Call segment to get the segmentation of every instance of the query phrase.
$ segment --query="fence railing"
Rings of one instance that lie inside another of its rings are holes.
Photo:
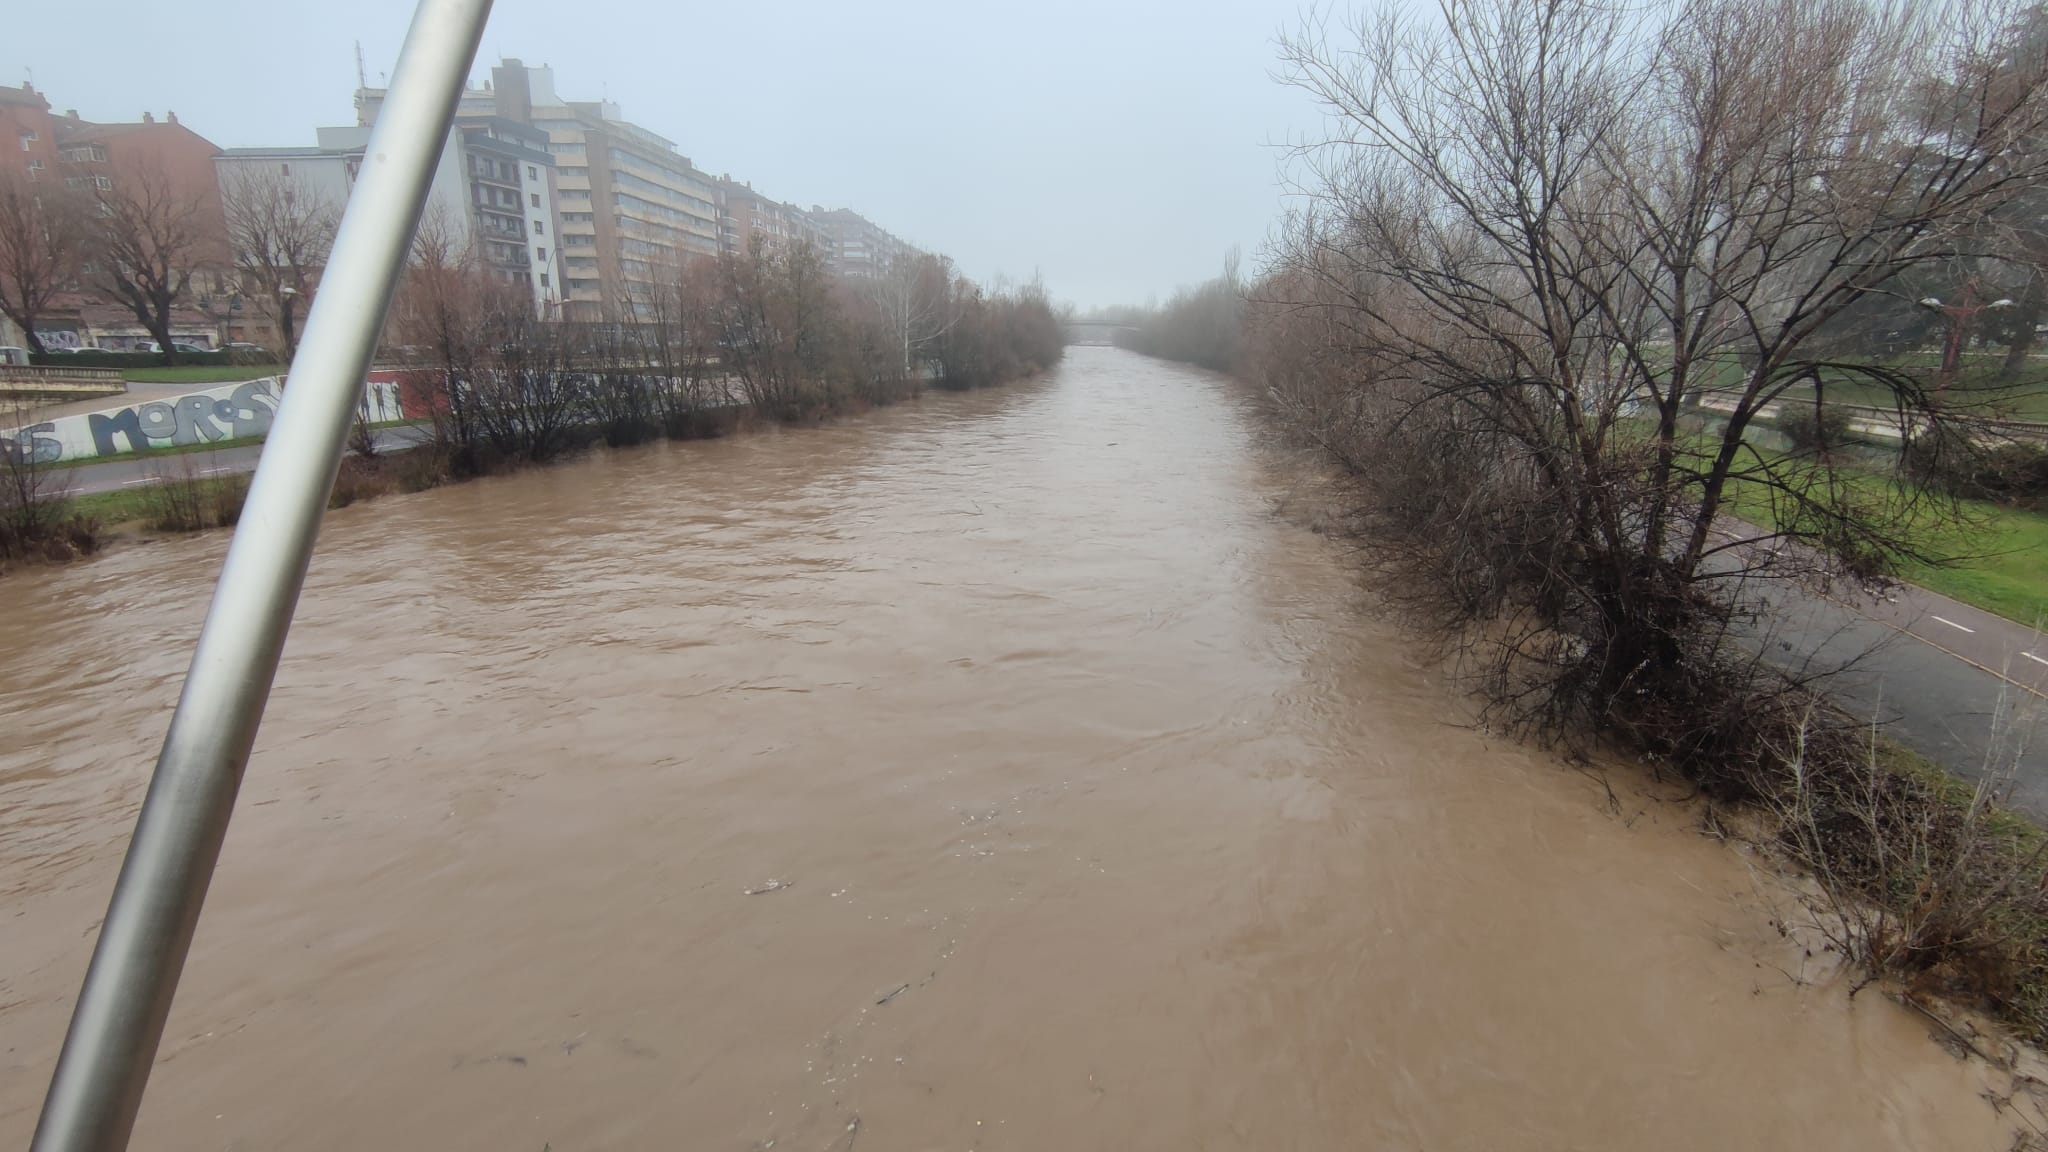
[[[61,389],[68,385],[82,387],[104,387],[111,384],[117,390],[125,390],[125,380],[121,369],[81,367],[44,367],[9,365],[0,365],[0,384],[18,390],[25,387]]]

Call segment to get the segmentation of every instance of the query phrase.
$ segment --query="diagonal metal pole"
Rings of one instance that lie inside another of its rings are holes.
[[[83,985],[32,1143],[33,1152],[117,1152],[127,1144],[233,806],[379,333],[489,11],[491,0],[420,0],[342,221],[277,413],[227,556]]]

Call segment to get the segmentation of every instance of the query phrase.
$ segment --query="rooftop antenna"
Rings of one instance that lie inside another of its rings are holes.
[[[355,55],[358,74],[358,90],[367,89],[366,71],[360,39],[354,42]]]

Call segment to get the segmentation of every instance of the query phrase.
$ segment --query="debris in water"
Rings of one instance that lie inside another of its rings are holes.
[[[897,987],[883,996],[874,1003],[877,1005],[887,1004],[898,996],[904,991],[908,990],[912,986],[906,983]]]
[[[794,882],[777,879],[770,879],[761,887],[744,891],[744,895],[753,896],[778,891],[793,886]]]

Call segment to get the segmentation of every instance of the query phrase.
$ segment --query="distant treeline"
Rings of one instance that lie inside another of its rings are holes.
[[[598,438],[614,446],[713,433],[745,415],[797,424],[909,397],[927,383],[952,390],[986,386],[1046,370],[1064,351],[1058,323],[1040,287],[991,293],[956,272],[944,257],[919,256],[901,261],[874,279],[853,282],[830,275],[822,255],[807,242],[673,264],[618,310],[631,320],[605,325],[567,324],[535,318],[525,286],[497,281],[429,236],[422,241],[393,312],[390,332],[399,357],[416,368],[451,473],[472,473],[519,461],[540,462]]]

